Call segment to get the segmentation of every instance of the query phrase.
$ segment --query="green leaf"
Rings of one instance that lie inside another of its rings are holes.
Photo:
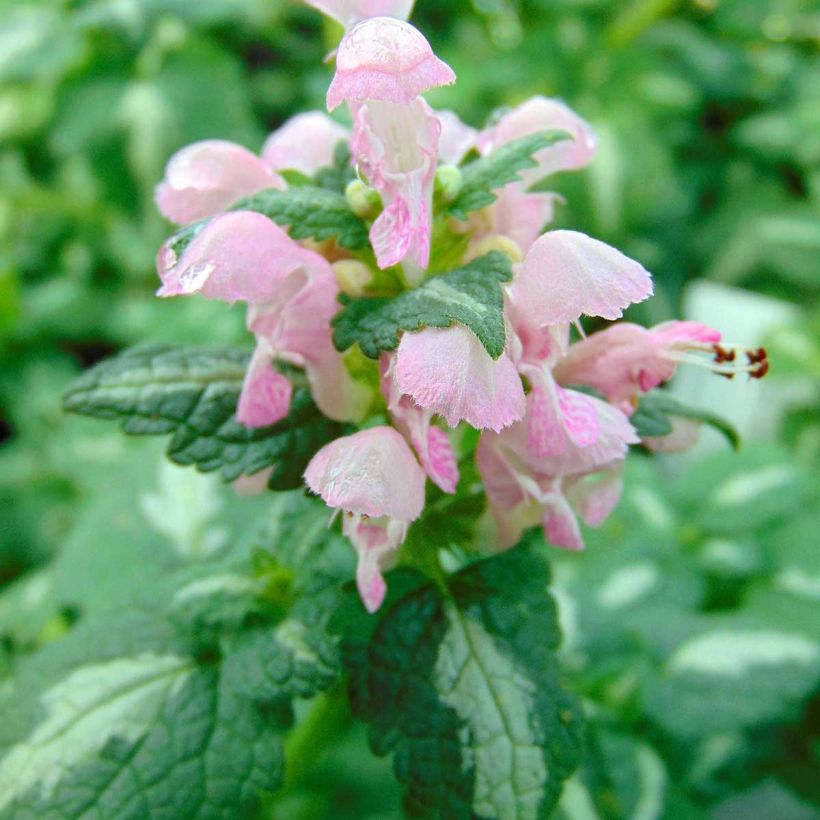
[[[219,471],[226,482],[273,466],[269,485],[273,490],[300,486],[302,473],[312,455],[326,443],[343,433],[343,426],[324,417],[313,402],[307,385],[295,385],[289,416],[271,427],[249,429],[235,420],[234,415],[249,356],[243,349],[220,347],[206,348],[160,345],[145,345],[130,349],[95,366],[80,377],[64,396],[63,405],[66,411],[108,419],[121,419],[124,432],[140,435],[172,434],[167,455],[178,464],[195,466],[202,472]]]
[[[279,225],[286,227],[292,239],[336,240],[340,246],[352,250],[363,248],[368,244],[368,233],[366,223],[351,210],[343,194],[333,189],[315,186],[300,179],[299,184],[285,190],[266,189],[239,200],[232,205],[230,210],[248,210],[263,214]],[[209,223],[211,219],[204,219],[183,227],[168,239],[169,247],[178,259],[193,240]]]
[[[358,604],[351,603],[346,621],[343,609],[337,619],[347,625],[342,643],[343,657],[350,676],[350,695],[354,714],[370,724],[371,745],[379,756],[395,750],[394,766],[397,777],[406,787],[406,805],[413,816],[459,818],[547,818],[560,793],[562,782],[578,764],[580,752],[580,720],[577,708],[558,685],[555,654],[559,638],[555,608],[547,590],[549,574],[546,562],[526,543],[506,553],[475,563],[451,577],[443,590],[412,569],[399,569],[389,575],[389,598],[374,617],[365,615]]]
[[[701,409],[691,407],[671,396],[662,392],[655,392],[641,397],[639,406],[629,419],[641,437],[663,436],[672,432],[672,423],[668,416],[679,417],[696,421],[709,425],[722,434],[736,451],[740,446],[740,436],[736,428],[728,421],[717,415]]]
[[[513,182],[520,180],[519,171],[537,166],[537,161],[532,157],[535,153],[560,141],[570,138],[570,134],[557,130],[530,134],[505,144],[486,157],[474,160],[463,167],[463,185],[456,199],[449,205],[448,213],[462,220],[466,219],[468,213],[490,205],[497,199],[493,191]]]
[[[497,359],[504,350],[505,336],[503,301],[500,284],[510,280],[512,275],[509,259],[504,253],[494,251],[457,269],[427,279],[420,287],[395,296],[351,299],[334,319],[334,343],[341,352],[357,342],[366,356],[376,359],[382,351],[394,350],[398,345],[400,331],[415,331],[427,327],[445,328],[457,322],[472,330],[492,357]]]
[[[335,147],[332,166],[319,169],[314,176],[315,185],[321,188],[344,194],[347,184],[357,177],[351,162],[351,155],[347,141],[340,140]]]

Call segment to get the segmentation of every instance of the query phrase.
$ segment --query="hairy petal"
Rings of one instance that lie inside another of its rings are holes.
[[[223,211],[239,198],[269,187],[284,188],[284,182],[265,162],[242,146],[222,140],[207,140],[192,144],[178,151],[169,161],[165,170],[165,179],[156,187],[155,196],[159,211],[171,221],[182,224],[194,221]]]
[[[267,217],[254,212],[236,211],[217,216],[192,240],[178,261],[168,246],[161,248],[157,261],[158,269],[163,284],[156,295],[169,296],[198,293],[206,298],[232,302],[264,303],[273,299],[285,280],[296,270],[328,266],[323,258],[301,247]]]
[[[458,324],[445,329],[429,328],[413,333],[404,333],[397,351],[396,378],[399,388],[419,405],[443,416],[452,428],[465,419],[472,427],[500,430],[523,417],[526,404],[521,380],[513,363],[505,353],[496,360],[491,358],[472,331]]]
[[[360,104],[370,100],[378,100],[406,106],[427,90],[454,82],[455,75],[450,67],[435,56],[428,42],[420,32],[409,24],[390,17],[376,17],[364,20],[353,27],[340,42],[336,57],[336,72],[327,94],[327,109],[333,110],[344,102]]]
[[[312,175],[321,168],[332,165],[335,147],[341,141],[347,141],[350,136],[350,131],[323,112],[312,111],[298,114],[291,118],[269,136],[263,148],[262,160],[275,170],[293,169],[308,175]]]
[[[305,480],[311,490],[322,497],[329,506],[350,512],[373,517],[388,516],[406,522],[417,519],[423,509],[425,475],[402,436],[392,427],[382,426],[361,431],[338,439],[322,448],[309,463],[305,473]]]
[[[625,256],[610,246],[575,231],[557,230],[545,234],[535,241],[517,271],[508,291],[517,310],[536,326],[573,322],[583,315],[598,316],[608,319],[618,319],[629,304],[645,300],[652,292],[651,276],[639,263]]]

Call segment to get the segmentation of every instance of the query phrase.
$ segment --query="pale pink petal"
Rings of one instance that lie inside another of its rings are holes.
[[[542,518],[546,539],[551,545],[565,549],[575,551],[584,549],[584,544],[577,519],[572,509],[560,493],[556,493],[544,509]]]
[[[618,319],[626,307],[647,298],[652,292],[651,277],[642,266],[606,244],[574,231],[558,230],[544,234],[532,246],[521,264],[517,266],[515,277],[509,288],[510,297],[517,310],[538,326],[576,321],[582,315],[598,316],[608,319]]]
[[[493,126],[482,133],[479,138],[480,151],[486,154],[511,141],[539,131],[561,130],[567,132],[571,138],[557,143],[538,152],[535,156],[539,166],[519,172],[522,179],[521,185],[525,188],[544,177],[557,171],[579,169],[588,164],[595,153],[595,138],[591,127],[560,100],[536,96],[526,101],[506,114]]]
[[[478,134],[477,130],[465,124],[454,112],[447,110],[437,110],[435,113],[441,125],[441,131],[438,154],[441,161],[448,164],[458,165],[468,152],[475,147]]]
[[[418,332],[403,334],[397,353],[396,366],[396,381],[401,391],[410,396],[418,405],[442,416],[452,428],[464,419],[474,428],[488,428],[498,431],[523,417],[526,405],[521,379],[512,361],[504,354],[493,361],[473,332],[459,324],[445,329],[428,328]]]
[[[394,424],[411,443],[426,474],[443,491],[451,494],[455,492],[459,479],[459,471],[456,457],[449,438],[445,432],[431,423],[433,413],[415,404],[410,397],[402,394],[396,382],[394,373],[395,355],[384,353],[380,359],[381,381],[381,389],[387,404],[391,419]]]
[[[675,320],[662,323],[651,328],[651,333],[654,339],[663,347],[685,347],[692,343],[699,343],[709,345],[719,343],[722,337],[720,331],[702,323],[691,321],[679,321]]]
[[[623,461],[617,461],[603,469],[587,475],[572,478],[565,483],[565,495],[585,523],[592,527],[600,526],[608,517],[617,504],[621,496]]]
[[[225,210],[237,200],[262,189],[273,187],[282,188],[285,183],[260,158],[241,146],[221,140],[207,140],[190,145],[177,152],[168,163],[165,170],[165,178],[156,188],[156,202],[161,213],[169,219],[180,224],[194,221]]]
[[[365,18],[382,16],[398,18],[404,20],[409,19],[415,0],[305,0],[306,3],[339,22],[346,29]]]
[[[350,135],[349,130],[322,112],[313,111],[295,115],[270,135],[265,143],[262,154],[262,160],[275,170],[293,169],[308,175],[312,175],[321,168],[333,165],[335,146],[341,141],[348,142]]]
[[[426,268],[429,260],[432,216],[432,199],[440,125],[438,120],[425,102],[420,99],[407,106],[374,101],[362,106],[357,113],[351,145],[351,150],[360,170],[381,196],[385,208],[370,228],[370,240],[379,265],[383,269],[399,263],[409,254],[421,268]]]
[[[251,306],[248,316],[248,328],[279,358],[304,368],[311,386],[313,397],[321,411],[333,420],[358,422],[363,418],[373,398],[370,389],[352,378],[332,341],[331,320],[340,308],[337,298],[338,286],[330,267],[324,259],[318,256],[308,273],[301,275],[302,269],[291,275],[280,287],[275,298],[264,304]]]
[[[622,411],[608,403],[592,397],[586,397],[595,407],[601,432],[593,443],[582,448],[568,441],[565,452],[543,458],[532,453],[522,453],[539,473],[547,475],[566,475],[590,472],[610,462],[624,458],[628,450],[628,445],[638,443],[639,439],[628,419]]]
[[[327,94],[327,108],[331,111],[344,102],[356,104],[372,100],[379,100],[402,105],[410,104],[421,94],[434,87],[450,84],[455,81],[455,75],[450,67],[436,57],[424,36],[410,24],[388,17],[377,17],[364,20],[353,27],[340,42],[336,57],[336,72]]]
[[[267,217],[254,212],[238,211],[221,215],[211,220],[191,242],[178,260],[167,245],[162,248],[157,261],[159,273],[163,283],[157,293],[160,297],[198,293],[207,298],[230,302],[241,301],[260,303],[273,299],[285,279],[297,269],[327,264],[321,257],[301,247]]]
[[[343,532],[351,541],[358,554],[358,562],[356,574],[357,586],[362,601],[366,609],[372,613],[380,607],[386,594],[386,585],[382,576],[382,571],[388,568],[398,547],[405,540],[408,523],[387,518],[371,519],[355,514],[347,514],[343,522]]]
[[[497,200],[492,207],[494,222],[494,232],[510,237],[517,243],[523,253],[527,253],[532,245],[543,232],[545,226],[553,220],[555,200],[561,198],[554,193],[527,193],[518,186],[509,185],[496,192]]]
[[[336,440],[325,446],[313,458],[305,471],[305,480],[312,491],[322,497],[329,506],[351,512],[373,517],[388,516],[405,522],[417,519],[423,509],[425,475],[402,436],[392,427],[382,426],[364,430]]]
[[[258,345],[247,370],[238,403],[236,417],[239,422],[250,428],[272,425],[286,417],[289,411],[292,389],[290,380],[274,368],[272,357],[266,345]]]

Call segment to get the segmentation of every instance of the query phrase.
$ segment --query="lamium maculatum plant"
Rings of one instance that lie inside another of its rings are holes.
[[[550,550],[583,550],[583,528],[601,525],[617,504],[629,449],[671,452],[692,445],[702,422],[732,428],[675,400],[662,389],[682,363],[704,366],[721,376],[766,374],[766,352],[724,344],[719,330],[691,321],[670,321],[649,329],[621,320],[625,309],[652,296],[652,278],[640,263],[582,232],[548,229],[560,197],[549,191],[550,175],[584,168],[596,155],[592,127],[560,100],[535,96],[477,129],[427,104],[425,92],[456,82],[455,74],[411,24],[409,0],[315,0],[309,3],[344,26],[326,99],[329,112],[300,113],[270,135],[260,156],[229,142],[207,139],[172,156],[155,196],[161,213],[179,226],[158,252],[159,295],[245,304],[250,344],[245,348],[143,345],[89,369],[67,392],[64,406],[75,413],[122,420],[128,434],[172,434],[168,458],[204,472],[219,471],[234,493],[272,492],[280,523],[251,566],[233,569],[232,584],[200,579],[171,596],[176,638],[191,653],[190,680],[210,669],[225,710],[200,740],[213,756],[196,785],[179,779],[184,753],[168,741],[156,766],[166,773],[168,816],[232,817],[271,798],[290,764],[288,734],[318,729],[310,716],[290,728],[292,700],[316,697],[327,713],[344,680],[353,714],[368,723],[373,752],[393,755],[408,814],[444,818],[536,818],[549,816],[584,752],[582,709],[562,682],[556,609],[548,589]],[[127,737],[111,751],[112,783],[143,758]],[[326,545],[343,542],[355,562],[341,571],[324,560]],[[241,771],[229,789],[219,771],[235,765]],[[200,809],[184,808],[189,790],[197,790]],[[168,724],[191,727],[171,709]],[[103,807],[99,816],[136,816]],[[594,317],[595,332],[585,332],[585,317]]]

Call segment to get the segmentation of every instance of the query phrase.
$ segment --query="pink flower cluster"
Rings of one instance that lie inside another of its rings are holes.
[[[292,387],[271,365],[278,359],[304,368],[319,408],[332,419],[360,423],[379,402],[371,386],[354,378],[332,341],[331,321],[339,309],[339,262],[351,256],[334,245],[297,242],[267,217],[248,211],[224,211],[239,198],[266,188],[287,188],[280,172],[292,168],[308,175],[331,163],[336,142],[348,140],[354,165],[382,203],[368,231],[378,268],[398,266],[406,287],[415,287],[429,275],[436,173],[441,164],[456,165],[470,150],[486,156],[513,139],[558,128],[570,137],[536,153],[537,165],[498,192],[496,202],[451,227],[470,236],[464,262],[494,248],[504,250],[513,261],[514,279],[504,287],[505,351],[494,360],[471,330],[461,324],[403,333],[396,351],[382,354],[379,364],[380,389],[389,422],[333,441],[315,455],[304,474],[307,486],[343,515],[343,530],[359,553],[357,580],[363,602],[371,612],[380,606],[386,590],[382,574],[424,508],[426,477],[446,493],[455,493],[460,478],[457,457],[442,421],[452,429],[463,422],[482,431],[475,456],[502,549],[516,543],[524,528],[541,523],[551,544],[572,550],[584,546],[578,521],[599,526],[618,502],[622,466],[629,446],[640,441],[630,420],[640,394],[670,379],[678,362],[723,350],[713,369],[728,375],[735,370],[715,330],[693,322],[671,322],[649,330],[622,322],[570,344],[570,330],[585,316],[617,321],[625,308],[652,295],[651,275],[637,262],[585,234],[565,230],[541,231],[551,218],[555,195],[527,190],[549,174],[583,167],[594,157],[592,128],[560,101],[535,96],[482,132],[468,127],[451,112],[434,112],[421,94],[456,80],[452,69],[434,55],[424,36],[404,20],[412,9],[409,0],[315,0],[309,3],[348,27],[336,54],[336,72],[326,97],[330,111],[346,103],[353,123],[352,133],[320,111],[296,116],[269,137],[260,158],[232,143],[209,140],[183,149],[170,161],[156,197],[162,214],[179,223],[212,217],[178,258],[167,244],[158,257],[162,296],[197,293],[207,298],[248,303],[247,324],[257,343],[240,398],[236,417],[247,426],[271,425],[287,415]],[[602,399],[572,386],[592,387]]]

